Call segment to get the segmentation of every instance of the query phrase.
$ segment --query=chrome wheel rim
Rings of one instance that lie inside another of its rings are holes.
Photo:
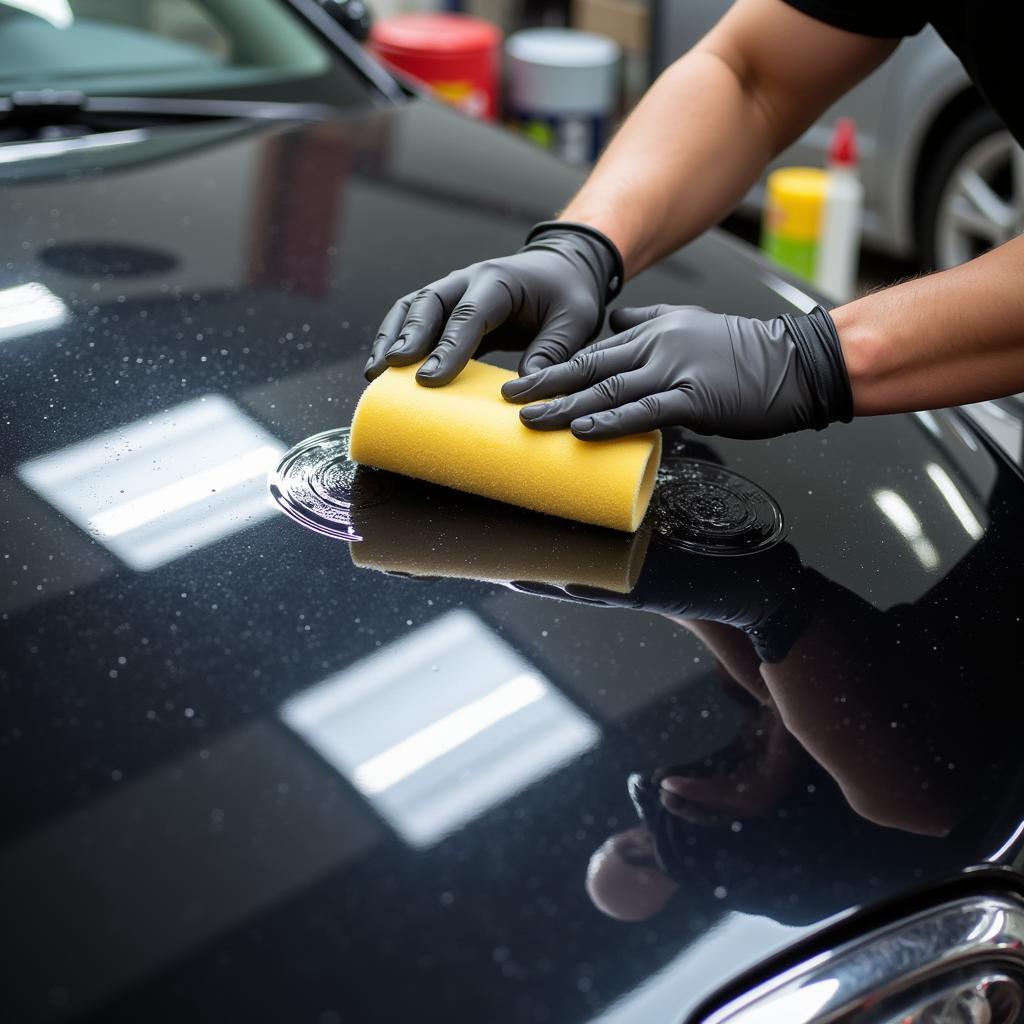
[[[1008,132],[996,132],[974,144],[954,167],[939,199],[936,221],[936,261],[940,269],[954,266],[973,258],[986,250],[1009,240],[1024,230],[1024,152]]]

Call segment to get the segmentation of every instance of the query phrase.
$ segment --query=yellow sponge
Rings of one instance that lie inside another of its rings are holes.
[[[387,489],[387,500],[354,511],[356,529],[363,539],[348,545],[355,566],[420,576],[461,578],[500,582],[519,581],[562,585],[579,584],[627,594],[634,586],[642,568],[651,534],[647,528],[628,534],[546,516],[414,480],[394,477]]]
[[[537,432],[519,422],[519,406],[503,400],[499,387],[516,373],[472,360],[452,384],[434,389],[415,382],[416,366],[389,368],[367,387],[357,406],[352,424],[350,454],[355,461],[545,513],[634,533],[645,515],[653,490],[661,454],[661,435],[657,431],[614,440],[593,442],[580,441],[567,430]]]

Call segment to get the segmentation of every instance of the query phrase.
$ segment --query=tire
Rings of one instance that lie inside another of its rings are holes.
[[[956,125],[922,170],[917,205],[917,242],[919,258],[926,269],[945,269],[971,259],[985,250],[1008,240],[1024,229],[1024,160],[1012,137],[998,117],[987,107],[972,112]]]

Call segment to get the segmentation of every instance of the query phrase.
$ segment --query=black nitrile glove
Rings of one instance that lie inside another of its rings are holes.
[[[473,264],[397,301],[382,322],[364,372],[368,380],[374,379],[388,366],[402,366],[422,361],[433,351],[416,375],[419,383],[437,387],[451,382],[474,355],[486,334],[488,349],[525,350],[519,372],[535,371],[566,360],[594,338],[603,324],[606,303],[619,293],[623,276],[622,258],[613,243],[597,230],[585,225],[558,221],[538,224],[529,233],[525,246],[513,255]]]
[[[689,553],[653,540],[638,582],[631,592],[625,595],[581,585],[558,586],[522,581],[511,582],[512,588],[524,593],[585,604],[633,609],[694,620],[713,621],[733,626],[747,633],[761,659],[772,664],[783,659],[802,632],[823,597],[818,575],[803,567],[794,548],[785,542],[766,552],[731,559]]]
[[[616,310],[608,318],[617,335],[587,347],[568,361],[508,382],[501,390],[506,399],[522,404],[563,396],[545,404],[529,405],[520,412],[523,423],[538,430],[569,427],[582,440],[601,440],[671,426],[683,426],[702,434],[746,439],[771,437],[807,428],[822,429],[834,421],[852,419],[851,388],[837,332],[829,314],[820,305],[807,315],[784,315],[765,321],[712,313],[698,306],[661,306]]]

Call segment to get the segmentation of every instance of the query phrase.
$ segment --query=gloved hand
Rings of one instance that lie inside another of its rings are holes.
[[[435,387],[451,382],[472,358],[486,334],[489,349],[525,350],[519,372],[534,371],[566,360],[596,336],[603,323],[606,303],[617,295],[623,282],[623,260],[611,240],[587,225],[554,221],[537,224],[529,233],[525,246],[513,255],[473,264],[397,301],[382,322],[364,372],[371,381],[389,366],[404,366],[421,361],[434,350],[416,375],[419,383]]]
[[[836,419],[847,422],[853,417],[851,388],[836,330],[829,314],[819,305],[808,315],[784,315],[765,321],[712,313],[698,306],[660,306],[614,310],[609,317],[612,329],[620,333],[590,346],[565,362],[508,382],[502,389],[503,397],[519,404],[565,396],[544,404],[527,405],[519,414],[527,426],[548,431],[569,426],[576,437],[586,440],[601,440],[669,426],[683,426],[702,434],[746,439],[771,437],[811,427],[821,430]]]
[[[818,574],[802,566],[794,547],[784,542],[768,551],[729,559],[695,554],[661,543],[654,538],[639,578],[631,593],[624,595],[588,586],[572,585],[561,586],[516,580],[509,585],[519,592],[584,604],[633,609],[687,619],[713,621],[733,626],[747,634],[761,660],[772,664],[782,660],[803,631],[822,598],[822,581]]]
[[[642,819],[653,825],[662,810],[677,818],[699,825],[715,826],[726,825],[735,820],[757,818],[774,809],[792,788],[805,755],[800,745],[782,721],[778,708],[770,701],[749,709],[735,736],[727,745],[698,759],[661,766],[646,777],[635,775],[629,779],[630,795]]]

